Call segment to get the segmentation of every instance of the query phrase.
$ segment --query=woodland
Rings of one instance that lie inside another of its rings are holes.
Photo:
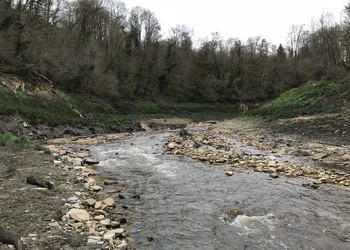
[[[275,45],[260,36],[252,37],[245,41],[235,38],[224,39],[219,33],[213,32],[211,37],[194,42],[192,29],[185,25],[178,25],[172,28],[167,36],[162,35],[160,23],[152,11],[137,6],[129,10],[123,2],[114,0],[0,0],[0,73],[15,74],[34,82],[43,77],[51,80],[55,88],[74,93],[85,93],[114,101],[121,99],[132,100],[142,99],[155,101],[159,99],[180,102],[227,102],[231,103],[246,102],[253,103],[271,99],[292,88],[300,86],[308,82],[326,79],[345,79],[350,71],[350,4],[344,7],[343,15],[340,22],[336,22],[332,15],[325,13],[312,22],[311,28],[302,25],[292,25],[286,33],[288,38],[286,45]]]

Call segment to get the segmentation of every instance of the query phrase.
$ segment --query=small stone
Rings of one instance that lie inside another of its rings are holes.
[[[96,180],[92,178],[89,178],[86,183],[88,186],[92,186],[96,185]]]
[[[89,158],[88,158],[84,160],[83,163],[89,165],[94,165],[99,163],[99,161]]]
[[[79,152],[78,154],[77,152],[77,157],[81,158],[85,158],[89,156],[90,154],[86,152]]]
[[[102,220],[101,219],[100,224],[105,226],[110,225],[111,221],[111,220],[107,218],[107,219]]]
[[[100,241],[97,240],[88,238],[87,243],[89,245],[95,245]]]
[[[116,240],[113,240],[113,244],[116,246],[117,246],[123,243],[123,241],[118,239],[114,239]]]
[[[102,187],[98,185],[93,185],[95,186],[90,186],[90,189],[96,191],[102,190],[103,188]]]
[[[179,146],[178,145],[178,144],[174,142],[169,142],[171,143],[167,143],[169,144],[167,145],[169,149],[173,149]]]
[[[313,155],[312,158],[314,161],[320,160],[326,158],[328,155],[324,153],[317,153]]]
[[[94,208],[97,210],[102,208],[102,202],[101,201],[97,201],[95,204]]]
[[[107,231],[103,236],[104,241],[105,240],[109,240],[113,239],[118,236],[122,234],[124,231],[125,233],[125,229],[121,228],[117,228],[119,229],[115,229]]]
[[[82,228],[84,225],[84,223],[80,222],[76,222],[78,223],[74,223],[73,225],[75,229]]]
[[[98,236],[89,236],[88,239],[87,244],[91,245],[95,245],[99,243],[102,239],[102,237]]]
[[[56,160],[55,160],[52,162],[56,165],[61,165],[62,163],[62,161]]]
[[[118,184],[118,181],[117,180],[109,179],[105,179],[104,181],[104,185],[111,185]]]
[[[67,202],[71,203],[72,204],[77,203],[79,201],[79,197],[75,196],[73,196],[68,198],[67,197]]]
[[[103,215],[98,215],[93,218],[96,220],[102,220],[106,217]]]
[[[320,177],[322,178],[319,178],[319,181],[323,183],[327,182],[328,178],[324,177]],[[319,184],[319,183],[318,182],[318,184]]]
[[[122,248],[127,247],[127,242],[126,241],[122,241],[122,243],[116,246],[120,249],[124,249]]]
[[[319,185],[323,183],[323,181],[319,179],[320,180],[314,180],[313,183],[317,185]]]
[[[350,154],[346,154],[342,156],[342,160],[345,161],[350,162]]]
[[[115,204],[115,200],[114,202],[113,198],[109,197],[110,198],[106,198],[106,199],[102,201],[102,203],[109,207],[115,207],[116,205]]]
[[[271,173],[269,176],[272,178],[278,178],[279,176],[279,175],[275,173]]]
[[[94,213],[96,215],[103,215],[107,216],[109,214],[103,210],[95,210]]]
[[[82,164],[83,160],[80,158],[71,158],[70,161],[73,165],[78,166],[82,166]]]
[[[72,204],[70,206],[71,208],[75,208],[79,209],[80,207],[81,206],[77,203]]]
[[[233,171],[227,170],[229,171],[225,171],[225,173],[227,176],[231,176],[235,173]]]
[[[87,206],[94,206],[96,202],[96,200],[92,198],[91,198],[84,200],[82,203],[82,205]]]
[[[68,211],[70,212],[67,213],[67,217],[69,217],[75,220],[76,221],[88,221],[90,219],[90,215],[89,214],[86,210],[82,209],[78,209],[74,208]]]
[[[268,166],[271,167],[275,167],[277,163],[276,161],[272,160],[268,162]]]

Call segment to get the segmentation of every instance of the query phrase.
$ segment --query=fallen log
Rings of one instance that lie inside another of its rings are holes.
[[[27,177],[27,183],[34,185],[41,186],[39,187],[44,187],[49,189],[53,189],[53,184],[48,181],[41,180],[34,177],[34,176],[31,176]]]
[[[16,235],[6,231],[2,228],[0,226],[0,242],[5,243],[3,244],[7,244],[14,245],[15,246],[17,250],[25,250],[23,242],[20,237]]]

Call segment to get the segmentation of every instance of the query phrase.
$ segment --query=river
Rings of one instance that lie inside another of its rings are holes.
[[[101,162],[96,166],[103,175],[116,177],[121,185],[125,185],[127,192],[115,197],[118,206],[132,211],[130,215],[133,222],[128,229],[129,234],[135,239],[133,246],[137,249],[325,249],[350,249],[350,188],[323,184],[319,189],[303,188],[301,179],[284,177],[273,179],[267,174],[237,169],[233,176],[226,176],[224,172],[228,166],[217,166],[179,156],[164,154],[163,145],[172,132],[163,132],[150,134],[139,134],[132,138],[111,144],[92,146],[90,150],[94,158]]]

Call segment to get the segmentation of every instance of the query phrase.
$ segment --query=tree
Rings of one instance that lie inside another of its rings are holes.
[[[294,59],[294,61],[296,61],[301,48],[302,48],[304,42],[306,38],[307,33],[305,29],[305,25],[292,25],[288,34],[289,53],[290,57]]]

